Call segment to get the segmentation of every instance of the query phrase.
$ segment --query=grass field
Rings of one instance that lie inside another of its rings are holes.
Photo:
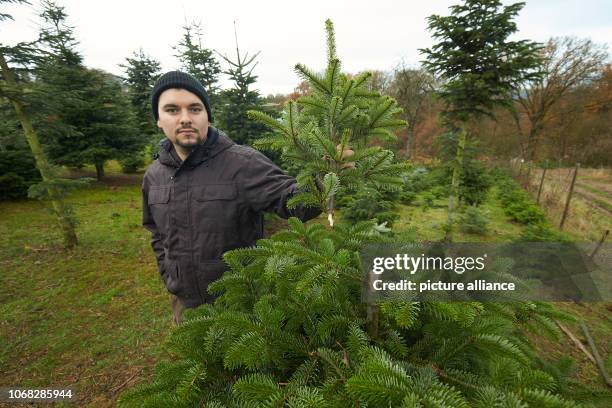
[[[141,227],[140,175],[122,175],[110,167],[106,180],[74,193],[69,200],[79,221],[77,230],[80,243],[75,249],[66,251],[61,248],[59,235],[51,214],[37,201],[26,200],[0,203],[0,386],[72,388],[76,394],[76,407],[115,407],[117,397],[123,390],[149,378],[156,360],[173,358],[165,350],[163,342],[172,327],[169,299],[160,279],[149,243],[149,233]],[[544,355],[551,357],[572,356],[578,364],[575,378],[601,391],[591,397],[600,407],[612,393],[606,393],[596,368],[563,336],[557,341],[534,338]],[[410,206],[400,206],[401,219],[396,224],[397,229],[414,228],[421,240],[437,240],[445,234],[440,227],[446,219],[445,200],[439,200],[428,210]],[[609,304],[561,305],[586,320],[607,363],[608,370],[612,372],[612,324]],[[489,233],[483,237],[461,234],[456,236],[456,241],[507,241],[519,235],[523,228],[508,221],[492,191],[484,207],[491,220]],[[570,329],[581,339],[578,326],[570,324]],[[277,229],[283,222],[274,222]]]
[[[573,194],[571,200],[568,216],[565,223],[564,230],[571,234],[576,238],[591,241],[598,241],[606,230],[612,230],[612,171],[608,169],[595,169],[581,168],[578,172]],[[541,195],[541,204],[553,224],[558,226],[564,209],[574,169],[570,168],[547,169]],[[536,197],[543,170],[538,169],[530,171],[530,178],[529,189],[534,197]]]

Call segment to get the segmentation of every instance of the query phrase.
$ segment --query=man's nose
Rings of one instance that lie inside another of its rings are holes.
[[[191,118],[190,118],[188,110],[187,111],[186,109],[181,111],[180,120],[181,125],[191,124]]]

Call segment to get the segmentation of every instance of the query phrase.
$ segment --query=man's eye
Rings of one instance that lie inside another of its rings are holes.
[[[190,109],[194,112],[201,112],[202,110],[202,108],[197,107]]]
[[[178,110],[174,108],[168,108],[167,107],[166,112],[170,113],[174,113]]]

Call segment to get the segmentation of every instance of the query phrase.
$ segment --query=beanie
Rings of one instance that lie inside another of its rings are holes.
[[[184,89],[197,95],[204,105],[208,115],[208,121],[212,123],[213,121],[213,117],[207,92],[199,81],[189,74],[178,71],[170,71],[161,76],[154,85],[151,97],[153,114],[156,120],[159,120],[158,109],[159,99],[162,92],[168,89],[176,88],[180,89]]]

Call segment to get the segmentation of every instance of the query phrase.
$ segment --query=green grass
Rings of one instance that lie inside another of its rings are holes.
[[[603,208],[607,210],[612,212],[612,205],[611,201],[612,199],[612,195],[606,191],[600,190],[592,186],[580,183],[577,183],[577,186],[592,193],[598,197],[590,196],[585,198],[586,201],[591,201]]]
[[[399,231],[411,228],[416,230],[418,238],[424,241],[438,241],[444,238],[445,232],[443,227],[447,221],[448,213],[448,198],[435,200],[432,207],[425,209],[417,205],[413,206],[399,205],[398,210],[401,216],[399,221],[393,227]],[[453,238],[455,242],[507,242],[519,236],[524,227],[510,221],[504,212],[497,198],[496,189],[492,188],[489,192],[487,199],[480,207],[489,220],[487,233],[483,235],[469,234],[461,232],[456,224],[459,214],[455,214]]]
[[[75,193],[68,201],[73,207],[79,223],[77,229],[79,244],[74,250],[63,250],[60,245],[60,237],[53,218],[41,203],[28,200],[0,204],[0,327],[0,346],[1,386],[73,387],[79,406],[112,406],[115,398],[125,386],[149,375],[155,361],[167,354],[163,348],[163,341],[171,327],[169,298],[159,278],[153,254],[149,245],[149,233],[140,226],[141,212],[139,176],[132,176],[132,186],[114,186],[98,183]]]
[[[608,199],[608,200],[612,199],[612,194],[604,190],[599,189],[590,185],[578,182],[575,184],[579,187],[589,191],[603,198],[604,199]]]

